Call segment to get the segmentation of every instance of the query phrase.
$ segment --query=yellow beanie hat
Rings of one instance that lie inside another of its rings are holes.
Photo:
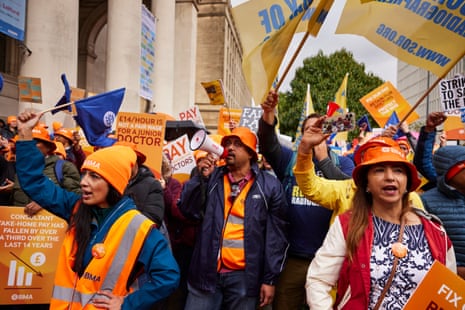
[[[135,152],[130,147],[118,145],[116,146],[112,146],[100,149],[88,156],[81,167],[81,171],[86,170],[92,171],[100,175],[109,183],[122,195],[131,177],[131,173],[132,169],[136,163],[137,157]]]

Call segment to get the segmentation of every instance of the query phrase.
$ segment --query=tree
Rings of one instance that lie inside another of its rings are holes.
[[[278,112],[280,124],[280,132],[289,136],[294,137],[304,103],[307,89],[307,84],[310,84],[311,94],[313,104],[315,111],[323,115],[326,114],[327,103],[334,100],[334,96],[341,84],[346,73],[349,73],[347,89],[347,107],[350,112],[354,112],[357,119],[366,113],[370,119],[370,124],[375,125],[374,121],[360,102],[359,99],[377,87],[384,83],[382,79],[370,73],[365,73],[365,65],[354,60],[352,53],[344,49],[342,49],[326,57],[321,50],[314,57],[306,58],[303,62],[303,66],[297,69],[294,78],[290,84],[292,90],[284,93],[279,93],[279,99]],[[349,132],[350,141],[359,132]]]

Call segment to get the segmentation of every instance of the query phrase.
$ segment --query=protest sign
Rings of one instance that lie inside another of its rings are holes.
[[[224,107],[219,110],[218,125],[218,134],[223,136],[228,135],[231,133],[230,126],[229,127],[230,121],[236,122],[234,123],[239,124],[242,113],[242,109],[234,109],[224,108]]]
[[[395,87],[390,82],[386,82],[360,99],[360,101],[380,127],[384,127],[394,111],[396,111],[398,117],[401,119],[411,110],[411,106]],[[410,124],[419,118],[419,116],[416,112],[412,112],[407,119],[407,123]]]
[[[460,110],[462,115],[465,108],[465,76],[457,76],[451,79],[445,79],[441,80],[440,84],[440,98],[443,111],[449,111]]]
[[[19,97],[19,101],[21,102],[42,103],[41,90],[41,79],[39,78],[19,76],[18,79]]]
[[[138,150],[144,154],[147,158],[145,164],[154,170],[159,177],[161,174],[161,165],[165,131],[166,116],[162,114],[146,114],[127,112],[119,112],[117,116],[116,131],[117,140],[122,141],[131,142],[137,145]]]
[[[465,309],[465,281],[438,261],[435,261],[426,275],[408,301],[403,310],[435,309],[450,310],[461,309]]]
[[[258,131],[258,123],[260,118],[263,113],[263,111],[261,107],[244,107],[242,110],[241,118],[240,119],[239,126],[243,127],[247,127],[253,131],[256,132]]]
[[[0,250],[2,254],[0,258],[0,305],[32,304],[48,304],[51,298],[56,268],[61,245],[67,228],[67,222],[44,210],[31,217],[25,214],[23,207],[0,207]]]
[[[173,177],[182,183],[183,183],[189,179],[192,169],[196,167],[196,163],[192,152],[189,147],[189,139],[187,134],[185,134],[180,137],[174,140],[167,143],[163,148],[163,150],[171,160],[171,165],[173,169]]]
[[[194,107],[191,107],[184,111],[180,112],[179,113],[179,120],[183,120],[181,121],[187,120],[191,120],[197,124],[198,124],[203,127],[205,127],[201,113],[197,105],[194,105]]]

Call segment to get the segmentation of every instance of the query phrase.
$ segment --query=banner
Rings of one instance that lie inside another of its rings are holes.
[[[174,140],[167,143],[163,148],[163,152],[165,152],[171,160],[171,165],[173,169],[173,177],[182,183],[189,180],[191,172],[196,166],[195,159],[192,152],[189,147],[189,139],[187,134],[185,134],[180,137]]]
[[[155,52],[154,48],[156,37],[156,20],[153,14],[143,4],[141,7],[142,11],[141,16],[141,55],[140,78],[140,96],[145,99],[149,100],[153,100],[153,79],[152,79],[154,70]]]
[[[39,304],[48,304],[51,298],[56,268],[61,245],[63,241],[67,227],[66,222],[45,210],[41,211],[32,217],[30,217],[24,213],[24,207],[0,207],[0,305]]]
[[[398,117],[401,119],[411,110],[411,106],[395,87],[390,82],[386,82],[358,100],[360,101],[380,127],[383,128],[394,111],[396,111]],[[419,118],[419,116],[414,110],[406,120],[409,125]]]
[[[339,34],[354,34],[363,36],[381,49],[403,61],[431,72],[440,77],[445,75],[465,54],[465,22],[463,16],[463,6],[461,2],[453,1],[374,1],[363,3],[359,0],[347,0],[336,31]]]
[[[41,79],[39,78],[19,76],[18,79],[19,97],[19,101],[21,102],[42,103],[41,90]]]
[[[435,309],[450,310],[465,309],[465,281],[438,261],[435,261],[430,269],[408,301],[403,310]]]
[[[256,133],[258,130],[258,126],[259,120],[261,117],[263,113],[263,111],[261,107],[243,107],[241,117],[239,122],[239,126],[243,127],[247,127],[251,130]]]
[[[321,12],[332,5],[333,0],[311,1],[302,0],[298,1],[252,0],[232,9],[234,19],[244,51],[242,67],[246,82],[254,100],[258,104],[262,102],[275,81],[281,64],[296,31],[300,30],[299,25],[304,17],[308,18],[306,31],[312,32],[313,26],[319,28],[326,15]]]
[[[162,154],[164,142],[165,132],[166,116],[159,114],[144,114],[128,112],[119,112],[116,119],[116,135],[118,141],[122,141],[131,142],[137,145],[137,149],[146,156],[146,160],[145,164],[154,170],[159,175],[161,175]]]
[[[25,33],[26,10],[27,6],[26,0],[0,0],[0,32],[15,39],[20,41],[24,41]]]
[[[240,119],[242,114],[242,109],[231,109],[223,107],[219,110],[218,123],[218,128],[217,132],[218,134],[223,136],[228,135],[231,133],[230,126],[230,121],[232,121],[238,124],[240,123]]]

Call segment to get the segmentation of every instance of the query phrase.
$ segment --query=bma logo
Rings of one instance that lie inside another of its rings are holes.
[[[115,120],[116,118],[115,113],[111,111],[107,111],[104,115],[103,117],[103,121],[106,127],[110,128]]]

